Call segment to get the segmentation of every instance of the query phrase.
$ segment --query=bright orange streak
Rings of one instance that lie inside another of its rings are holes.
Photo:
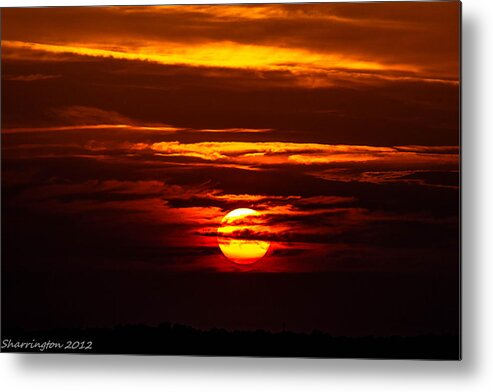
[[[83,130],[89,130],[114,129],[140,131],[155,131],[172,132],[176,132],[184,128],[179,128],[163,126],[143,126],[123,124],[98,124],[96,125],[80,125],[60,126],[36,128],[18,128],[2,129],[3,134],[29,133],[38,132],[72,131]]]
[[[418,68],[407,65],[385,65],[377,62],[364,60],[333,54],[311,51],[299,48],[286,48],[270,46],[248,45],[231,42],[219,42],[196,45],[184,45],[168,42],[133,48],[129,47],[118,47],[110,49],[100,45],[91,43],[83,44],[59,45],[14,41],[2,41],[3,48],[37,50],[57,54],[71,54],[94,57],[113,58],[127,60],[148,61],[168,65],[183,65],[264,70],[285,70],[303,74],[315,71],[319,73],[322,69],[336,69],[369,70],[375,71],[390,70],[417,72]]]

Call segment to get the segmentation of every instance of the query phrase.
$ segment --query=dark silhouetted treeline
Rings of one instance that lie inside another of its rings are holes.
[[[460,340],[458,336],[447,336],[427,335],[412,337],[393,336],[389,337],[336,337],[317,331],[307,334],[288,332],[271,332],[263,330],[249,331],[227,331],[223,329],[199,330],[188,326],[177,324],[163,323],[156,327],[141,325],[128,325],[111,328],[61,329],[34,332],[18,329],[2,329],[2,352],[40,352],[40,346],[19,348],[11,347],[16,341],[35,344],[49,341],[59,343],[58,347],[45,347],[43,352],[72,353],[179,355],[232,356],[283,357],[314,357],[359,358],[431,359],[454,360],[460,359]],[[84,342],[84,347],[88,347],[88,342],[92,342],[89,348],[73,348]]]

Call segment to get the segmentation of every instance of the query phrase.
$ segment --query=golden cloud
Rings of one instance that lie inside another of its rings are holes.
[[[359,162],[374,161],[423,164],[430,163],[437,163],[452,164],[457,163],[458,157],[455,147],[444,146],[431,148],[423,146],[420,150],[419,146],[407,147],[385,147],[346,145],[330,145],[310,143],[262,142],[219,142],[181,143],[177,141],[150,144],[148,148],[161,155],[194,157],[210,161],[230,162],[240,164],[299,164],[306,165],[327,164],[341,162]]]
[[[229,41],[221,42],[217,41],[198,44],[189,44],[173,42],[146,42],[140,46],[133,47],[116,44],[106,45],[95,43],[49,44],[6,40],[2,42],[5,59],[26,56],[31,60],[44,60],[48,59],[55,60],[61,55],[64,62],[67,55],[149,62],[165,65],[177,65],[181,66],[251,70],[260,72],[269,71],[285,71],[297,85],[308,88],[317,88],[333,85],[336,79],[350,77],[359,82],[394,80],[421,80],[427,82],[457,83],[443,79],[418,76],[420,70],[418,66],[407,64],[390,64],[344,54],[319,52],[303,48],[245,44]],[[38,52],[39,56],[32,54]]]

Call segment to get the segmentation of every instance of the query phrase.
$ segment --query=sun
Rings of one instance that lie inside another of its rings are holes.
[[[246,208],[239,208],[229,212],[222,220],[217,232],[218,245],[225,256],[234,263],[241,265],[248,265],[256,262],[266,255],[271,243],[255,237],[265,230],[263,223],[262,214],[252,209]]]

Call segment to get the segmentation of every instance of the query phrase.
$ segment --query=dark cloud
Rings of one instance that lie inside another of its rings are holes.
[[[164,123],[179,127],[202,129],[242,128],[275,130],[264,135],[262,140],[274,140],[376,145],[399,145],[416,144],[453,145],[458,143],[458,87],[454,86],[407,81],[361,86],[357,88],[337,87],[311,89],[279,86],[269,74],[259,75],[252,71],[231,74],[226,83],[206,73],[189,70],[183,74],[156,75],[154,68],[165,69],[169,67],[152,65],[129,67],[126,61],[102,60],[97,62],[53,63],[31,65],[6,62],[4,68],[6,72],[45,72],[39,66],[60,74],[64,77],[42,82],[50,84],[27,85],[7,80],[3,83],[11,93],[4,105],[3,128],[17,127],[66,125],[55,112],[65,107],[92,107],[146,124]],[[221,140],[221,135],[215,134],[201,135],[182,135],[187,140]],[[235,135],[235,140],[255,140],[256,134]],[[239,80],[245,80],[246,89],[235,83]],[[258,88],[252,88],[258,81]]]

